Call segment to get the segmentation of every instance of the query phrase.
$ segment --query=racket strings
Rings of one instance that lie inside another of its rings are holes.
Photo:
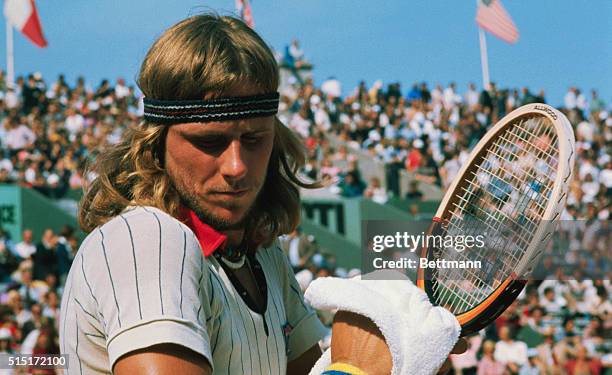
[[[484,211],[483,209],[483,213],[487,214],[488,217],[489,215],[489,219],[496,220],[498,220],[498,218],[492,217],[490,216],[488,211]],[[499,200],[495,203],[497,203],[497,208],[500,208],[499,202],[504,200],[502,199],[503,200]],[[479,284],[482,284],[482,280],[479,280]],[[497,198],[500,198],[498,194]],[[496,187],[498,186],[493,185]],[[502,216],[504,216],[503,214]],[[520,208],[520,205],[519,206]],[[471,230],[470,231],[471,233]]]
[[[482,268],[467,269],[455,268],[435,268],[432,283],[432,287],[438,304],[446,307],[456,314],[472,309],[486,298],[512,273],[529,246],[547,207],[556,175],[558,163],[558,140],[552,123],[545,118],[537,117],[528,119],[522,119],[506,128],[486,149],[480,162],[465,177],[465,185],[460,187],[446,223],[446,233],[450,235],[485,235],[487,245],[483,248],[475,247],[459,253],[453,248],[441,248],[434,251],[434,257],[448,260],[481,261]]]

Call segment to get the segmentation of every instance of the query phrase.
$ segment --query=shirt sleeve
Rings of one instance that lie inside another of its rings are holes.
[[[208,295],[208,267],[193,233],[180,222],[158,210],[140,208],[135,212],[124,213],[96,230],[99,238],[83,255],[83,276],[102,321],[111,369],[120,357],[132,351],[164,343],[171,343],[186,347],[205,357],[212,367],[212,359],[209,335],[206,326],[207,316],[212,315]]]
[[[326,336],[328,332],[327,328],[320,322],[315,312],[304,300],[303,294],[298,284],[287,257],[278,246],[276,253],[280,263],[281,275],[287,275],[283,278],[282,287],[286,314],[287,324],[289,325],[287,345],[288,361],[296,359]]]

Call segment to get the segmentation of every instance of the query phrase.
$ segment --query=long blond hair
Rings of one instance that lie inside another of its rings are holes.
[[[145,96],[156,99],[201,99],[205,97],[218,97],[231,88],[247,82],[263,92],[276,92],[279,82],[279,72],[274,56],[263,40],[242,21],[232,17],[204,14],[190,17],[174,25],[160,36],[147,53],[140,70],[138,84]],[[154,206],[177,218],[181,200],[163,165],[163,148],[168,126],[143,120],[138,126],[126,129],[120,142],[100,152],[90,170],[98,176],[86,187],[79,211],[79,222],[84,231],[90,231],[122,212],[129,205],[143,205]],[[247,234],[250,241],[268,244],[281,234],[291,232],[300,222],[300,200],[298,187],[312,188],[319,187],[319,183],[306,184],[296,176],[298,169],[306,163],[303,143],[275,117],[275,137],[265,183],[247,221]]]

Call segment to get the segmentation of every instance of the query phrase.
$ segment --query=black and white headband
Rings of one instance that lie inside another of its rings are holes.
[[[227,97],[204,100],[160,100],[144,98],[144,119],[151,122],[171,125],[180,123],[201,122],[222,121],[260,117],[275,115],[278,111],[279,99],[279,92],[273,93],[239,97]]]

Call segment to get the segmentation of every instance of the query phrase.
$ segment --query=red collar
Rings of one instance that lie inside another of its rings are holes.
[[[195,234],[199,242],[204,255],[207,257],[211,256],[217,249],[224,247],[227,239],[227,236],[218,232],[214,229],[200,220],[196,214],[191,209],[185,208],[181,208],[180,213],[180,218]]]

